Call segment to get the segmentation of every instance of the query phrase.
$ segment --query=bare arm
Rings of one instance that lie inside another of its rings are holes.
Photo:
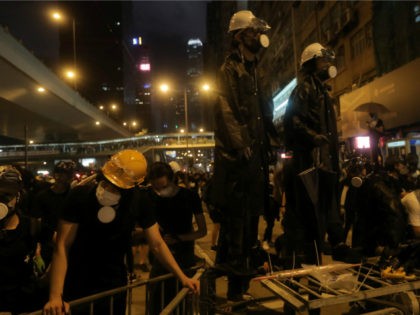
[[[160,234],[158,224],[156,223],[145,230],[145,234],[151,249],[153,253],[159,260],[166,269],[171,272],[180,280],[184,287],[187,287],[195,293],[199,293],[199,281],[195,280],[189,278],[184,274],[165,243]]]
[[[76,234],[77,234],[78,224],[73,223],[63,220],[59,220],[56,243],[51,266],[50,293],[49,300],[44,307],[44,314],[64,314],[63,310],[63,306],[65,306],[67,312],[69,308],[68,303],[63,303],[62,298],[65,276],[67,271],[68,253],[69,250],[74,241]]]

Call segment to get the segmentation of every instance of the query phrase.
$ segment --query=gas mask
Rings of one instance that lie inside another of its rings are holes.
[[[257,54],[260,50],[262,48],[266,48],[269,46],[270,42],[269,37],[259,28],[249,28],[244,30],[242,34],[242,41],[245,47],[254,54]]]
[[[121,197],[121,193],[110,192],[106,190],[106,189],[102,187],[102,181],[97,187],[96,192],[96,196],[99,203],[104,206],[112,206],[117,205]]]
[[[15,205],[13,206],[10,205],[14,198],[18,199],[18,196],[4,195],[5,196],[0,196],[0,227],[2,227],[5,223],[7,218],[11,216],[15,211],[17,200],[16,201]]]
[[[351,185],[356,188],[360,188],[363,184],[363,178],[360,176],[356,176],[351,179]]]
[[[337,68],[333,65],[331,65],[327,68],[325,68],[319,71],[318,71],[317,75],[321,81],[325,81],[331,78],[335,78],[337,74]]]

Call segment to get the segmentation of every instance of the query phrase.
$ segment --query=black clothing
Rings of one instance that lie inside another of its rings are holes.
[[[196,214],[202,214],[203,212],[200,198],[197,193],[188,189],[179,186],[179,191],[173,197],[167,198],[159,197],[151,188],[149,192],[154,204],[156,220],[160,227],[162,235],[168,234],[176,238],[177,235],[191,233],[193,230],[193,216]],[[171,251],[181,268],[187,268],[191,266],[191,263],[194,263],[194,241],[182,241],[175,244],[168,245]]]
[[[127,284],[127,272],[124,259],[131,240],[132,233],[136,219],[140,226],[145,229],[151,226],[156,222],[153,214],[152,205],[145,192],[139,189],[121,190],[121,199],[118,205],[113,207],[116,213],[115,219],[108,223],[102,223],[98,217],[98,212],[102,207],[98,202],[96,196],[96,186],[76,186],[68,196],[63,206],[60,219],[78,224],[78,230],[73,244],[69,252],[67,273],[65,282],[64,295],[65,300],[72,300]],[[123,305],[118,305],[120,314],[125,314],[125,302],[122,297]]]
[[[41,218],[41,229],[39,237],[39,240],[41,244],[41,255],[47,267],[50,264],[54,247],[53,236],[57,229],[59,214],[62,205],[69,191],[69,189],[62,193],[55,193],[50,187],[38,193],[35,197],[31,211],[31,215],[36,218]]]
[[[368,177],[363,185],[360,189],[358,203],[360,207],[355,219],[353,233],[353,246],[361,247],[366,255],[371,256],[375,255],[375,250],[377,246],[385,246],[393,249],[397,248],[399,244],[405,240],[408,232],[408,226],[405,208],[401,203],[400,195],[401,189],[399,180],[385,173],[378,173]]]
[[[0,312],[29,312],[41,308],[43,302],[40,297],[35,296],[35,282],[32,276],[32,270],[31,259],[34,253],[36,245],[33,237],[30,232],[30,219],[18,214],[20,222],[15,230],[0,230]]]
[[[192,224],[194,215],[203,213],[201,201],[197,193],[191,190],[179,186],[178,192],[173,197],[165,198],[158,196],[151,188],[149,191],[150,196],[154,203],[155,212],[156,218],[161,230],[162,235],[170,234],[175,240],[178,235],[191,233],[194,229]],[[159,314],[162,309],[161,305],[165,306],[171,301],[178,291],[177,288],[177,279],[171,278],[163,282],[165,297],[162,305],[161,296],[162,284],[154,284],[150,286],[151,293],[150,314]],[[195,265],[194,246],[194,241],[180,241],[174,244],[167,244],[170,250],[181,269],[187,269]],[[153,256],[151,260],[152,268],[149,277],[152,278],[169,273]],[[189,277],[194,274],[184,270]]]
[[[215,158],[213,182],[209,194],[210,203],[221,210],[223,214],[216,260],[216,264],[225,265],[231,271],[249,274],[252,269],[250,262],[251,249],[257,242],[257,226],[258,218],[264,208],[268,206],[268,174],[269,154],[271,150],[270,144],[276,143],[277,133],[272,121],[273,115],[273,105],[270,93],[264,90],[260,83],[261,73],[258,73],[256,62],[245,61],[243,57],[238,50],[234,50],[227,57],[220,70],[218,86],[220,94],[215,105]],[[238,285],[229,285],[228,298],[240,295],[246,291],[245,287],[236,281]],[[244,155],[245,148],[251,149],[251,156],[248,160]]]
[[[332,247],[344,241],[344,233],[339,215],[338,182],[339,167],[338,160],[338,139],[335,114],[334,108],[326,86],[314,75],[306,74],[300,81],[291,94],[284,119],[285,142],[288,150],[294,151],[291,165],[285,166],[285,189],[287,204],[283,222],[285,233],[287,255],[291,256],[294,252],[297,258],[303,258],[296,263],[302,262],[311,263],[318,263],[314,244],[316,240],[320,252],[326,230],[328,230],[329,239]],[[319,201],[315,203],[310,198],[299,173],[319,164],[318,174],[319,178],[316,193]],[[320,141],[320,137],[324,136],[326,141]]]

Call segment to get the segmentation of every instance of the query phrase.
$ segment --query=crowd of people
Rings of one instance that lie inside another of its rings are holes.
[[[7,165],[0,166],[0,221],[1,225],[0,252],[0,291],[2,295],[0,302],[0,311],[16,314],[44,308],[44,314],[63,314],[69,311],[69,301],[127,284],[133,239],[136,226],[141,229],[153,255],[151,276],[172,272],[184,286],[197,293],[199,289],[199,283],[185,275],[184,271],[195,264],[194,240],[204,236],[207,232],[200,199],[196,191],[176,185],[174,172],[168,163],[157,162],[152,164],[147,173],[147,162],[142,154],[134,150],[123,150],[112,156],[99,171],[72,187],[76,163],[69,161],[58,162],[54,170],[54,183],[30,195],[31,187],[24,188],[22,174],[15,166]],[[112,304],[114,314],[125,314],[126,302],[125,293],[114,297]],[[157,287],[152,289],[153,314],[158,314],[165,305],[160,299],[160,292]],[[106,315],[110,310],[110,300],[102,300],[94,304],[95,312]],[[72,314],[84,314],[90,310],[84,306],[72,307]],[[177,292],[167,282],[165,286],[167,299]],[[193,217],[198,227],[193,227]]]
[[[340,155],[334,103],[327,82],[337,74],[334,52],[318,43],[309,44],[302,52],[298,82],[289,99],[284,119],[283,140],[273,123],[273,106],[268,87],[262,85],[264,73],[258,64],[258,52],[269,45],[268,24],[246,10],[235,13],[230,20],[231,48],[219,72],[218,96],[215,106],[215,147],[214,172],[211,178],[206,174],[183,172],[177,163],[155,162],[148,166],[143,154],[131,149],[122,150],[111,157],[100,170],[79,182],[74,182],[74,162],[62,161],[55,166],[53,184],[36,189],[26,171],[9,165],[0,165],[0,310],[16,314],[42,308],[45,314],[63,314],[69,311],[69,301],[127,284],[133,268],[133,252],[150,248],[151,278],[171,271],[181,283],[195,293],[199,293],[199,283],[191,278],[190,268],[195,264],[194,241],[207,235],[203,205],[213,221],[212,247],[216,252],[214,276],[226,275],[228,280],[227,299],[234,302],[243,300],[251,280],[260,270],[265,261],[260,249],[270,250],[274,242],[278,267],[287,269],[299,267],[303,264],[322,264],[322,253],[330,253],[334,259],[346,262],[360,262],[365,257],[380,255],[389,275],[402,269],[407,276],[420,266],[420,183],[417,155],[409,153],[404,157],[386,156],[374,148],[371,161],[357,156],[344,161]],[[170,280],[152,285],[150,314],[158,314],[176,293],[175,282]],[[122,292],[111,302],[105,299],[95,303],[95,313],[107,314],[111,306],[114,314],[125,314],[126,296]],[[282,223],[283,234],[273,241],[273,230],[276,220]],[[267,226],[263,235],[258,236],[258,222],[263,215]],[[277,162],[278,153],[285,148],[290,158]],[[72,314],[85,314],[89,311],[83,306],[72,308]],[[285,304],[284,314],[293,314],[294,310]],[[383,124],[376,122],[377,132],[383,132]],[[320,310],[311,310],[309,314],[316,314]],[[148,259],[143,255],[141,265]]]

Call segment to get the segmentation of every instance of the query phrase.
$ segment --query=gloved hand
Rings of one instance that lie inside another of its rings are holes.
[[[38,277],[42,276],[44,274],[46,267],[43,258],[39,255],[33,257],[33,267],[35,275]]]
[[[252,156],[252,151],[250,147],[246,147],[240,151],[240,156],[245,157],[246,160],[250,160]]]
[[[316,146],[321,146],[321,145],[329,143],[329,141],[327,137],[327,136],[320,134],[319,134],[314,137],[314,142]]]

